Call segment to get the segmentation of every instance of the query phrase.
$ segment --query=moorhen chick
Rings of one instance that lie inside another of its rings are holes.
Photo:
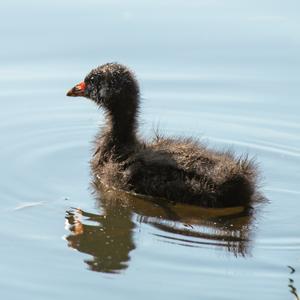
[[[170,200],[176,202],[180,202],[209,207],[251,206],[254,198],[257,176],[257,170],[252,160],[246,158],[236,158],[231,152],[221,152],[209,149],[196,140],[189,138],[168,138],[158,135],[151,141],[142,140],[137,134],[137,118],[140,106],[139,85],[132,71],[125,66],[117,63],[108,63],[94,69],[85,77],[84,81],[78,84],[68,92],[66,96],[81,96],[92,100],[104,110],[106,121],[104,126],[95,141],[95,152],[91,161],[91,165],[96,180],[108,187],[132,193],[161,198],[161,201]]]

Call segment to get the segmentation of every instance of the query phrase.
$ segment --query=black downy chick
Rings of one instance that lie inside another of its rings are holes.
[[[185,138],[165,138],[157,135],[151,142],[141,140],[137,135],[137,116],[140,104],[138,83],[133,73],[126,66],[115,63],[108,63],[93,69],[82,82],[78,84],[68,92],[66,96],[81,96],[91,99],[104,110],[106,119],[105,126],[95,140],[95,153],[91,161],[92,169],[96,179],[106,186],[124,191],[180,202],[209,207],[251,206],[254,198],[257,176],[257,171],[252,161],[245,158],[236,159],[232,153],[210,150],[196,140]]]

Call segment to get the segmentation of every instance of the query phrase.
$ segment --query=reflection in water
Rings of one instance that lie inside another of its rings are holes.
[[[66,238],[69,246],[81,252],[92,255],[93,258],[85,261],[91,270],[100,272],[113,273],[121,270],[127,268],[126,262],[129,261],[129,252],[135,248],[132,238],[132,229],[134,228],[134,224],[131,220],[131,214],[130,210],[122,207],[107,207],[105,214],[100,215],[85,212],[81,210],[77,209],[73,211],[68,211],[66,216],[71,234]]]
[[[294,295],[296,300],[299,300],[300,299],[298,294],[297,291],[297,290],[294,285],[294,280],[291,278],[289,278],[289,282],[288,286],[290,290],[290,292]],[[288,267],[290,270],[290,274],[296,273],[294,272],[296,271],[292,266],[288,266]]]
[[[89,254],[92,258],[85,261],[91,270],[108,273],[117,273],[127,268],[130,258],[129,254],[135,247],[133,235],[135,224],[142,223],[150,224],[159,229],[160,233],[155,235],[165,242],[194,247],[216,247],[227,251],[237,256],[243,256],[250,255],[252,235],[254,227],[253,223],[255,210],[236,207],[221,209],[210,209],[198,207],[191,205],[161,201],[157,199],[132,195],[125,192],[109,190],[102,186],[93,185],[94,191],[101,213],[97,214],[88,213],[78,209],[74,209],[67,212],[66,219],[70,233],[66,238],[69,246],[81,252]]]

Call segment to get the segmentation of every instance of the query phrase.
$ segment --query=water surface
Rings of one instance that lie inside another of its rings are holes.
[[[296,299],[300,286],[299,188],[300,176],[299,59],[300,29],[298,1],[207,1],[98,1],[14,1],[3,2],[0,13],[1,27],[0,71],[1,127],[1,200],[0,299],[59,299],[68,298],[139,299],[242,299],[286,299]],[[88,164],[91,154],[91,142],[103,122],[103,114],[91,103],[83,99],[65,98],[65,92],[84,77],[91,68],[109,61],[117,61],[130,66],[136,73],[142,88],[142,108],[140,116],[140,134],[149,139],[157,126],[163,134],[200,137],[214,149],[233,149],[239,154],[247,152],[258,161],[262,172],[261,191],[270,202],[250,212],[240,209],[213,211],[157,203],[124,195],[109,193],[101,196],[93,188]]]

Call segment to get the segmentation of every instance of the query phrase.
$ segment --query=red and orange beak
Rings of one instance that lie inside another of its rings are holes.
[[[66,95],[69,96],[77,97],[78,96],[84,96],[84,94],[86,86],[85,82],[82,82],[78,84],[73,87],[72,89],[68,91]]]

